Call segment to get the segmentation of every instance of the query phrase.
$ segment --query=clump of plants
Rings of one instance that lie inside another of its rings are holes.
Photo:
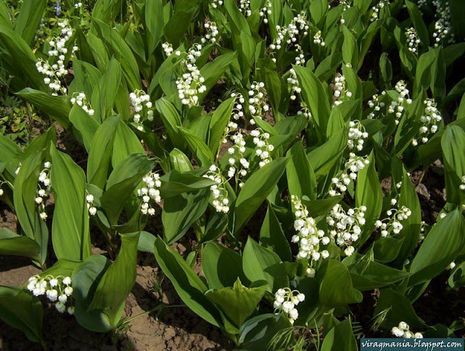
[[[428,325],[413,307],[435,278],[447,276],[448,289],[463,289],[465,282],[465,98],[460,68],[465,60],[464,26],[459,14],[465,7],[460,1],[366,0],[268,0],[234,1],[98,0],[94,2],[24,0],[20,3],[0,3],[0,66],[7,71],[9,92],[0,111],[10,111],[7,101],[15,101],[13,112],[0,120],[0,202],[17,215],[19,233],[0,228],[0,255],[27,256],[42,272],[18,287],[0,286],[0,319],[23,331],[30,340],[43,343],[42,316],[45,307],[71,314],[83,328],[105,333],[125,325],[123,314],[126,300],[135,283],[138,253],[153,254],[164,275],[168,278],[185,306],[229,337],[238,349],[257,350],[275,349],[357,350],[357,337],[376,335],[403,337],[451,337],[464,330],[463,320]],[[436,159],[444,171],[436,176],[445,196],[437,215],[429,216],[415,189]],[[32,140],[17,134],[28,122],[23,106],[52,124]],[[55,130],[64,129],[83,150],[84,156],[65,152]],[[360,328],[360,307],[373,290],[377,298],[374,307],[365,311],[371,323]],[[172,244],[182,241],[191,249],[181,255]],[[91,248],[99,244],[104,253],[93,254]]]

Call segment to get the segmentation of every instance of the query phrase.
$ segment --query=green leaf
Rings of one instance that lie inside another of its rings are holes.
[[[84,110],[77,105],[74,105],[71,109],[69,116],[69,119],[73,126],[76,130],[85,147],[87,152],[90,153],[93,139],[96,132],[99,127],[99,123],[85,112]]]
[[[419,39],[420,39],[423,46],[428,47],[429,45],[429,33],[427,28],[423,20],[421,11],[419,10],[417,5],[411,1],[406,0],[405,4],[406,3],[409,14],[413,24],[418,34]]]
[[[300,198],[307,196],[312,200],[316,199],[316,177],[305,153],[302,142],[300,141],[293,145],[293,147],[288,151],[287,156],[290,160],[287,164],[286,171],[289,191],[290,195],[294,195]]]
[[[178,195],[187,192],[197,191],[198,190],[209,187],[217,183],[211,180],[200,175],[198,171],[191,171],[180,173],[174,170],[161,177],[162,185],[160,190],[162,199],[164,199]]]
[[[2,63],[11,75],[15,76],[21,80],[25,86],[30,86],[37,89],[44,90],[46,89],[45,85],[43,81],[43,77],[37,70],[35,66],[36,58],[28,45],[19,34],[13,31],[10,25],[6,25],[0,24],[0,46],[2,49],[0,53],[0,58],[2,59]]]
[[[328,95],[322,82],[310,71],[304,67],[294,66],[295,71],[300,85],[302,89],[302,97],[309,108],[311,112],[312,116],[319,127],[321,132],[325,132],[330,113],[330,107]]]
[[[146,155],[142,154],[132,154],[115,168],[111,173],[108,179],[105,192],[103,194],[101,202],[108,219],[112,225],[116,225],[125,204],[144,176],[151,171],[153,166],[152,162],[148,160]]]
[[[327,265],[320,287],[319,294],[321,304],[328,307],[333,307],[342,306],[353,303],[359,303],[363,300],[363,295],[353,287],[351,276],[348,270],[344,264],[336,260],[330,259]]]
[[[249,350],[269,350],[270,348],[271,341],[277,334],[285,329],[293,328],[292,327],[287,318],[282,314],[267,313],[265,314],[258,315],[246,321],[242,326],[240,330],[240,335],[239,342],[242,348]],[[291,335],[291,340],[294,338]]]
[[[163,33],[164,22],[163,15],[163,0],[148,0],[145,4],[145,21],[148,32],[150,35],[147,36],[148,46],[149,50],[148,51],[149,54],[153,52],[155,48],[158,44]]]
[[[87,163],[87,178],[89,183],[97,186],[102,189],[103,189],[107,179],[112,153],[114,140],[117,127],[119,123],[119,118],[115,116],[107,119],[98,127],[92,140],[92,142]]]
[[[15,22],[15,31],[23,38],[26,43],[30,45],[35,36],[43,14],[47,4],[47,0],[24,0],[22,5],[18,16]]]
[[[176,251],[171,248],[161,239],[157,238],[155,242],[155,246],[154,253],[158,263],[162,269],[164,273],[170,280],[182,301],[195,313],[208,322],[218,327],[221,325],[221,318],[216,308],[204,294],[207,288],[202,281],[193,270]]]
[[[100,310],[90,310],[89,307],[97,287],[101,278],[110,264],[109,260],[103,256],[99,255],[93,255],[86,258],[72,275],[73,295],[76,304],[74,316],[79,324],[85,328],[97,332],[108,332],[114,328],[111,323],[107,315]]]
[[[221,145],[224,133],[229,121],[231,118],[233,106],[234,106],[235,98],[230,98],[221,103],[218,107],[213,114],[210,124],[210,132],[209,147],[214,156],[218,151]]]
[[[42,156],[40,151],[32,154],[23,161],[19,172],[16,176],[14,183],[14,192],[13,192],[15,212],[22,229],[27,237],[36,241],[41,249],[40,258],[40,262],[44,263],[47,255],[48,237],[48,229],[46,224],[39,216],[39,211],[35,199],[37,190],[38,178],[42,163]]]
[[[138,153],[139,154],[145,154],[145,151],[138,137],[125,122],[120,119],[120,122],[117,128],[116,133],[113,144],[112,161],[112,167],[115,168],[128,157],[132,154]]]
[[[355,37],[349,29],[344,25],[342,27],[344,39],[342,47],[342,55],[344,64],[349,64],[353,67],[358,67],[358,63],[359,57],[357,41]]]
[[[35,342],[42,342],[42,323],[43,311],[41,302],[34,296],[21,289],[13,287],[0,286],[0,319],[12,326],[23,331],[28,339]]]
[[[146,231],[141,231],[140,234],[138,244],[138,251],[150,253],[152,253],[154,248],[156,236]]]
[[[190,171],[193,171],[194,169],[188,157],[180,150],[175,148],[170,152],[169,156],[171,165],[175,171],[182,173]]]
[[[36,90],[30,88],[26,88],[16,93],[16,94],[34,105],[39,109],[48,115],[53,118],[65,128],[69,127],[69,122],[68,117],[71,107],[67,97],[63,96],[53,96],[46,93],[42,91]]]
[[[333,135],[322,145],[310,151],[307,155],[308,160],[310,165],[313,169],[316,176],[318,177],[327,176],[333,166],[339,161],[342,154],[347,146],[347,134],[345,130],[341,130]]]
[[[235,216],[235,223],[234,233],[238,233],[252,216],[266,198],[270,193],[281,177],[285,168],[287,160],[286,158],[278,158],[253,173],[249,179],[247,180],[242,188],[236,201],[234,212]]]
[[[174,146],[182,149],[185,142],[181,134],[178,129],[182,124],[181,118],[178,112],[174,106],[170,101],[165,98],[161,98],[155,102],[155,106],[157,110],[160,114],[161,119],[164,125],[169,138]]]
[[[252,282],[264,281],[267,282],[266,289],[270,293],[284,286],[288,286],[288,278],[281,264],[281,260],[277,254],[270,250],[261,246],[250,237],[249,236],[244,249],[242,263],[245,276]]]
[[[237,279],[232,288],[228,287],[212,291],[207,292],[206,295],[209,299],[219,306],[226,316],[232,321],[235,326],[240,327],[244,322],[256,309],[265,292],[264,287],[248,288],[242,285],[240,279]]]
[[[171,197],[165,199],[162,214],[162,221],[164,229],[164,234],[167,241],[171,243],[180,239],[198,218],[204,214],[208,206],[209,194],[209,190],[201,190],[193,193],[183,193],[179,195]]]
[[[101,122],[103,122],[106,118],[112,114],[112,111],[121,81],[122,76],[120,63],[113,57],[108,64],[105,72],[100,79],[97,88],[93,90],[91,102],[95,110],[95,114],[93,117]]]
[[[226,287],[232,286],[239,277],[243,277],[242,268],[242,262],[240,254],[233,250],[223,246],[215,242],[211,242],[206,244],[202,251],[202,269],[204,273],[210,289],[220,289]]]
[[[462,183],[461,179],[465,174],[465,156],[463,152],[456,152],[459,150],[463,150],[461,148],[465,147],[465,131],[458,126],[448,126],[444,132],[441,140],[441,144],[445,167],[445,181],[447,197],[448,201],[456,204],[465,203],[465,196],[462,191],[460,191],[459,187]]]
[[[89,309],[93,309],[102,310],[108,317],[114,327],[119,323],[122,313],[121,305],[124,305],[126,299],[135,283],[136,277],[137,255],[137,247],[139,239],[139,232],[121,235],[121,246],[120,251],[115,261],[105,272],[98,285],[91,303]]]
[[[321,351],[357,351],[358,349],[356,340],[352,330],[352,325],[350,319],[347,318],[343,321],[339,323],[330,330],[326,335],[324,339],[321,347]]]
[[[37,242],[25,236],[22,236],[10,231],[6,228],[0,228],[0,255],[8,255],[23,256],[32,258],[36,260],[40,260],[40,248]]]
[[[208,167],[212,164],[214,160],[214,156],[212,152],[208,146],[198,137],[193,133],[187,129],[179,127],[179,131],[180,131],[192,152],[196,155],[196,157],[200,162],[203,167]]]
[[[219,56],[212,61],[204,65],[200,70],[201,75],[203,76],[205,80],[204,85],[208,88],[202,95],[202,99],[214,85],[217,84],[218,80],[224,73],[229,65],[235,60],[237,56],[235,52],[231,52]]]
[[[51,172],[51,182],[53,187],[55,204],[52,226],[52,241],[54,250],[58,259],[65,259],[77,261],[81,261],[91,254],[88,211],[85,196],[85,175],[82,169],[74,163],[70,156],[59,151],[52,145],[50,149],[51,161],[52,165]]]
[[[376,172],[375,163],[373,153],[371,153],[368,159],[370,163],[358,172],[355,198],[356,200],[356,207],[360,207],[363,205],[367,207],[365,214],[366,223],[363,229],[359,245],[368,239],[373,230],[375,221],[378,220],[381,213],[383,200],[383,196],[378,176]]]
[[[264,247],[269,248],[279,255],[282,261],[292,261],[292,256],[290,246],[285,234],[273,208],[269,204],[267,212],[260,231],[260,244]]]
[[[412,276],[409,281],[410,286],[426,281],[430,280],[446,268],[463,250],[465,243],[465,221],[459,209],[455,209],[444,218],[435,224],[427,235],[420,247],[412,262],[410,269]]]

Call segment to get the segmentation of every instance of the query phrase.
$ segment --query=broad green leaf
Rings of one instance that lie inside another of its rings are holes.
[[[47,4],[47,0],[24,0],[21,7],[19,14],[15,22],[15,31],[23,38],[26,43],[30,45],[35,36],[43,14]]]
[[[366,223],[363,230],[359,245],[368,239],[374,227],[374,223],[379,217],[381,213],[383,200],[383,196],[378,176],[376,172],[374,157],[373,152],[368,159],[370,163],[361,170],[358,173],[355,198],[356,202],[356,207],[366,206],[367,209],[365,215]]]
[[[69,126],[68,116],[71,109],[71,106],[66,96],[53,96],[41,91],[29,88],[25,88],[17,93],[16,94],[34,105],[39,109],[48,115],[53,118],[65,128]]]
[[[146,231],[141,231],[140,234],[138,244],[138,250],[142,252],[152,253],[154,248],[156,236]]]
[[[281,177],[285,169],[287,158],[278,158],[253,173],[249,179],[247,180],[242,188],[236,201],[234,212],[235,218],[234,229],[234,233],[238,233],[248,221],[253,216],[255,212],[270,193]]]
[[[105,257],[101,255],[93,255],[86,258],[72,275],[73,295],[76,304],[75,307],[75,313],[74,315],[78,323],[85,328],[97,332],[108,332],[114,328],[111,323],[107,315],[100,310],[90,310],[89,307],[92,301],[95,292],[101,278],[110,264],[109,260]]]
[[[270,250],[261,246],[250,237],[249,237],[245,246],[243,254],[242,263],[245,276],[253,283],[259,281],[263,281],[267,282],[266,289],[270,293],[284,286],[288,286],[288,277],[281,264],[281,260],[277,254]]]
[[[206,296],[217,305],[218,305],[227,317],[232,321],[235,326],[240,327],[244,322],[254,311],[265,293],[264,287],[248,288],[242,285],[241,281],[238,278],[231,289],[231,287],[227,287],[207,292]]]
[[[448,126],[444,132],[441,140],[441,144],[445,167],[445,182],[448,201],[458,204],[465,202],[465,196],[462,191],[460,191],[459,187],[462,183],[461,179],[465,174],[465,153],[457,151],[465,149],[465,131],[458,126]]]
[[[286,170],[289,192],[291,196],[294,195],[300,198],[307,196],[312,200],[316,199],[316,177],[305,153],[302,142],[300,141],[293,145],[293,146],[288,152],[286,157],[290,159],[286,166]]]
[[[69,120],[73,125],[81,139],[88,153],[92,152],[91,151],[92,141],[96,132],[99,127],[99,123],[82,109],[78,105],[74,105],[71,109],[69,116]]]
[[[88,183],[93,184],[103,189],[109,172],[114,140],[119,121],[119,117],[115,116],[107,119],[97,129],[92,140],[87,165],[87,175]]]
[[[97,87],[93,90],[92,99],[91,98],[92,104],[95,110],[95,114],[93,117],[101,123],[109,116],[111,115],[117,93],[121,83],[122,76],[120,63],[113,57],[108,64],[105,72],[100,79]]]
[[[144,176],[151,171],[153,167],[153,163],[147,159],[146,155],[140,154],[131,154],[128,158],[123,161],[111,172],[106,185],[106,189],[102,197],[102,206],[109,221],[112,225],[116,225],[119,217],[126,203],[130,198],[130,196],[139,184]]]
[[[208,322],[218,327],[221,325],[221,318],[216,308],[204,294],[207,288],[202,281],[193,270],[176,251],[171,248],[161,239],[157,238],[155,242],[155,246],[154,253],[158,263],[162,269],[164,273],[170,280],[182,301],[195,313]]]
[[[65,259],[77,261],[81,261],[91,254],[89,226],[89,220],[85,195],[85,175],[82,169],[72,160],[70,156],[59,151],[52,145],[50,151],[52,167],[51,172],[51,182],[53,187],[55,204],[52,226],[52,240],[54,251],[58,259]]]
[[[221,103],[218,107],[213,114],[210,124],[210,130],[209,147],[213,155],[216,155],[221,145],[224,133],[229,121],[230,121],[235,100],[234,98],[230,98]]]
[[[179,127],[179,131],[180,131],[192,152],[200,162],[203,167],[209,167],[213,163],[214,159],[214,155],[210,149],[201,139],[185,128]]]
[[[235,52],[230,52],[217,57],[213,61],[209,62],[203,66],[200,70],[201,75],[204,77],[205,81],[204,83],[207,88],[206,92],[202,93],[203,98],[211,88],[216,84],[218,80],[224,73],[229,65],[235,60],[237,56]]]
[[[420,247],[412,262],[410,269],[412,276],[409,281],[409,284],[414,285],[431,279],[437,275],[447,267],[463,250],[465,243],[465,221],[459,209],[455,209],[444,218],[435,224],[427,235]]]
[[[210,289],[220,289],[226,287],[232,286],[239,277],[243,278],[242,267],[242,262],[240,254],[231,249],[214,242],[210,242],[202,249],[202,269],[204,273]]]
[[[113,143],[112,160],[112,167],[115,168],[128,157],[132,154],[145,154],[145,151],[138,137],[125,122],[120,119],[120,123],[118,125]]]
[[[342,306],[353,303],[360,303],[364,297],[358,290],[353,287],[351,276],[348,270],[344,264],[331,258],[328,262],[320,287],[319,294],[321,304],[328,307],[333,307]]]
[[[169,155],[171,167],[178,172],[182,173],[187,172],[195,170],[194,169],[188,157],[180,150],[175,148],[171,151]]]
[[[180,173],[174,170],[161,177],[162,185],[160,190],[162,199],[164,199],[178,195],[182,193],[195,191],[212,186],[217,183],[211,180],[200,175],[199,171],[191,171]]]
[[[10,231],[6,228],[0,228],[0,255],[8,255],[23,256],[32,258],[36,260],[40,260],[39,256],[40,254],[40,248],[36,241],[26,236],[22,236]]]
[[[298,66],[294,66],[294,69],[298,78],[300,87],[302,88],[302,97],[309,108],[311,112],[312,116],[323,134],[325,132],[330,113],[329,99],[327,93],[323,84],[312,72],[305,68]]]
[[[273,208],[269,205],[266,215],[261,227],[260,234],[260,244],[265,247],[271,249],[278,254],[283,261],[292,261],[292,256],[290,247],[286,236]]]
[[[352,328],[351,320],[347,318],[338,324],[329,331],[326,335],[321,346],[321,351],[357,351],[358,349],[357,344]]]
[[[182,124],[181,117],[176,109],[172,103],[165,98],[161,98],[155,102],[155,106],[157,110],[160,114],[161,119],[165,127],[167,133],[171,142],[174,146],[182,149],[185,143],[178,129]]]
[[[171,243],[180,239],[198,218],[204,214],[208,206],[209,194],[209,190],[202,190],[192,193],[184,193],[171,197],[165,199],[162,214],[162,221],[164,229],[164,234],[167,241]]]
[[[35,66],[36,58],[28,45],[18,33],[14,32],[10,25],[0,24],[0,46],[2,49],[0,53],[0,58],[2,59],[2,63],[11,75],[15,76],[22,81],[25,86],[29,86],[41,90],[47,90],[43,81],[43,77],[37,70]]]
[[[123,312],[121,306],[125,304],[125,301],[131,290],[136,280],[137,253],[137,249],[139,238],[139,232],[121,235],[121,246],[120,251],[116,259],[105,272],[100,280],[89,308],[91,310],[95,309],[104,311],[115,328],[119,321]]]
[[[21,226],[21,228],[28,238],[35,240],[41,249],[40,258],[40,262],[44,263],[47,255],[48,237],[48,229],[46,223],[39,217],[39,210],[35,201],[37,189],[39,173],[41,169],[43,160],[40,152],[36,152],[25,159],[22,163],[20,170],[16,176],[14,183],[14,192],[13,192],[15,212]]]
[[[42,305],[39,299],[25,291],[19,288],[14,287],[0,286],[0,319],[12,326],[23,331],[28,339],[35,342],[42,342],[42,320],[43,312]]]
[[[148,0],[145,4],[145,19],[146,25],[149,35],[147,35],[148,53],[152,53],[155,48],[158,44],[163,33],[164,22],[163,15],[163,0]]]
[[[258,315],[246,321],[241,327],[239,341],[241,347],[247,350],[269,350],[274,336],[285,329],[291,329],[292,327],[288,320],[283,313],[278,314],[270,313]],[[295,337],[291,335],[290,337],[292,341]]]

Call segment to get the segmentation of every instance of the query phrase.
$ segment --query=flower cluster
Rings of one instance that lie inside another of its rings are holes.
[[[302,115],[306,118],[309,119],[313,116],[312,115],[306,103],[302,101],[300,103],[301,108],[297,113],[297,115]]]
[[[182,103],[191,107],[197,105],[199,101],[199,94],[205,92],[207,88],[204,84],[205,78],[201,75],[196,63],[196,59],[201,56],[202,44],[194,44],[187,54],[187,58],[182,61],[185,73],[176,81],[178,91],[178,95]]]
[[[86,194],[86,200],[88,211],[91,216],[93,216],[96,214],[97,210],[95,206],[94,205],[94,197],[92,194],[88,194],[87,196]]]
[[[332,180],[331,188],[329,191],[329,196],[335,196],[339,195],[347,190],[347,187],[351,182],[357,180],[358,172],[366,167],[369,163],[369,159],[359,156],[355,155],[355,153],[349,153],[349,159],[345,163],[343,172],[341,173],[339,177],[333,177]]]
[[[386,95],[386,91],[383,90],[381,93],[381,96],[378,94],[373,95],[371,99],[367,102],[368,107],[373,110],[367,115],[367,119],[372,119],[376,117],[376,115],[380,113],[381,109],[385,107],[385,102],[381,100]]]
[[[318,45],[324,47],[326,44],[323,38],[322,37],[322,33],[320,29],[319,31],[317,31],[313,37],[313,43]]]
[[[164,51],[166,56],[168,57],[172,54],[174,50],[172,46],[173,45],[167,42],[163,42],[165,43],[162,43],[162,47]]]
[[[352,92],[346,89],[346,85],[345,78],[343,75],[339,74],[335,76],[334,85],[334,103],[336,106],[342,103],[343,99],[347,97],[348,98],[352,97]]]
[[[253,138],[253,142],[256,146],[255,154],[260,157],[259,166],[261,168],[272,161],[270,153],[274,150],[274,146],[269,143],[270,134],[258,128],[250,132]]]
[[[38,179],[38,186],[37,195],[35,201],[39,208],[39,215],[42,220],[47,220],[47,214],[45,210],[45,203],[50,193],[51,181],[49,175],[50,171],[51,163],[47,161],[43,165],[43,169],[40,173]]]
[[[235,98],[235,100],[232,113],[232,118],[237,121],[242,117],[244,116],[243,107],[244,102],[245,104],[245,100],[242,94],[233,92],[232,94],[231,92],[231,97]]]
[[[435,22],[433,36],[435,41],[434,46],[436,47],[440,45],[448,39],[448,43],[454,43],[454,36],[452,30],[451,21],[451,17],[450,8],[447,1],[437,0],[433,0],[433,4],[435,5],[436,9],[436,13],[439,19]]]
[[[402,230],[404,226],[400,222],[406,219],[411,215],[411,210],[404,205],[400,208],[393,207],[386,211],[387,218],[381,220],[377,220],[374,225],[381,230],[381,237],[387,237],[390,233],[399,234]],[[394,198],[391,201],[391,205],[396,205],[398,200]]]
[[[248,109],[252,116],[257,118],[262,119],[263,114],[269,110],[269,106],[266,102],[266,95],[265,84],[262,82],[252,82],[251,88],[248,92],[249,98],[248,102],[249,104]],[[253,117],[248,121],[253,125],[255,124]]]
[[[66,47],[73,34],[72,28],[69,25],[68,20],[64,20],[57,23],[61,30],[59,37],[50,40],[48,44],[50,48],[48,52],[48,60],[39,59],[36,63],[36,67],[39,72],[46,76],[44,79],[44,83],[48,85],[53,92],[52,95],[56,95],[60,92],[66,94],[68,89],[62,85],[60,79],[64,77],[68,72],[66,66],[65,57],[68,53],[68,48]],[[72,51],[74,52],[78,50],[78,46],[73,46]]]
[[[404,110],[406,106],[405,104],[409,105],[413,102],[409,97],[409,90],[408,90],[405,82],[402,80],[397,82],[395,86],[395,90],[400,94],[397,99],[392,101],[388,109],[388,113],[395,114],[395,123],[398,125],[403,114]]]
[[[305,207],[297,196],[292,195],[291,200],[294,210],[295,219],[294,224],[294,228],[297,234],[292,236],[291,241],[294,243],[299,243],[299,250],[297,256],[298,259],[308,259],[316,262],[321,258],[325,259],[329,257],[329,252],[326,250],[321,250],[320,244],[325,245],[329,244],[330,238],[325,235],[324,231],[317,228],[314,218],[310,217],[307,208]]]
[[[363,148],[364,142],[367,137],[368,139],[368,134],[365,130],[365,128],[361,123],[360,121],[350,121],[349,123],[348,144],[349,149],[353,149],[356,148],[360,152]]]
[[[296,290],[291,291],[289,288],[281,288],[276,291],[275,295],[275,299],[273,305],[276,310],[283,311],[287,316],[292,325],[298,317],[298,312],[296,308],[297,305],[305,300],[305,295]]]
[[[394,336],[401,338],[423,338],[422,334],[418,332],[414,333],[409,330],[409,326],[408,324],[404,322],[400,322],[397,327],[395,326],[393,327],[391,331]]]
[[[425,110],[423,114],[420,119],[423,125],[420,127],[419,131],[422,136],[420,140],[423,143],[427,143],[432,135],[436,133],[439,128],[439,124],[442,120],[442,116],[437,108],[435,100],[429,98],[424,100]],[[418,141],[415,139],[413,139],[412,143],[414,146],[418,145]]]
[[[459,186],[460,190],[465,191],[465,175],[461,177],[461,184]]]
[[[142,198],[142,202],[141,209],[142,214],[153,216],[155,213],[154,201],[156,204],[161,202],[160,190],[161,184],[160,175],[155,172],[151,172],[142,178],[143,187],[137,190],[137,195]]]
[[[82,108],[89,116],[93,116],[95,112],[94,109],[92,109],[90,104],[88,103],[87,98],[84,92],[81,92],[74,94],[72,98],[70,100],[73,105],[76,104]]]
[[[143,130],[142,121],[145,119],[152,121],[153,119],[153,114],[152,103],[150,100],[150,96],[142,90],[137,90],[130,93],[129,96],[132,107],[134,111],[133,120],[136,125],[138,130]]]
[[[380,0],[376,5],[372,7],[372,13],[370,19],[371,22],[373,22],[379,19],[380,12],[383,8],[389,4],[388,0]]]
[[[214,208],[218,212],[228,213],[230,208],[229,207],[228,191],[225,185],[223,178],[219,169],[216,165],[211,165],[206,174],[202,176],[215,182],[215,184],[211,185],[210,188],[213,199],[212,203]]]
[[[41,296],[45,295],[49,301],[55,303],[55,307],[59,313],[63,313],[66,311],[70,314],[74,314],[74,306],[66,306],[66,304],[71,302],[71,297],[74,289],[71,286],[71,277],[54,276],[48,275],[43,277],[36,275],[29,278],[27,288],[35,296]]]
[[[270,0],[266,0],[265,5],[260,11],[259,13],[260,17],[261,17],[265,18],[263,20],[264,23],[268,23],[268,16],[272,14],[272,4]]]
[[[201,39],[201,43],[204,44],[208,42],[215,43],[216,43],[217,38],[219,31],[218,33],[218,28],[215,22],[211,21],[212,22],[208,22],[204,23],[204,27],[207,31],[207,33]]]
[[[276,25],[277,36],[273,42],[270,46],[270,50],[280,50],[283,46],[284,42],[289,45],[298,43],[300,38],[308,35],[309,26],[307,22],[306,16],[303,11],[296,16],[292,19],[288,26],[283,27]]]
[[[301,88],[299,84],[295,70],[292,68],[288,71],[290,72],[290,76],[287,79],[287,81],[291,91],[292,91],[292,95],[290,97],[291,100],[296,100],[297,96],[295,96],[301,92]]]
[[[417,54],[418,51],[418,47],[421,41],[420,40],[414,27],[410,27],[406,29],[405,33],[407,40],[407,46],[409,51],[415,54]]]
[[[241,12],[248,17],[251,16],[252,12],[251,9],[251,5],[250,0],[240,0],[239,3],[239,7]]]
[[[332,209],[326,219],[329,229],[329,233],[338,246],[345,248],[344,253],[348,256],[352,255],[355,249],[351,244],[358,240],[366,221],[365,216],[366,206],[362,206],[359,208],[355,208],[345,211],[341,205],[336,204]]]
[[[236,177],[236,182],[239,181],[239,185],[241,188],[244,184],[242,180],[246,176],[247,176],[250,163],[245,157],[246,148],[245,147],[246,143],[244,137],[244,135],[240,131],[230,137],[234,144],[234,145],[228,149],[229,158],[228,161],[229,165],[228,174],[228,178]]]
[[[217,8],[223,5],[223,0],[214,0],[210,2],[211,6],[216,9]]]

